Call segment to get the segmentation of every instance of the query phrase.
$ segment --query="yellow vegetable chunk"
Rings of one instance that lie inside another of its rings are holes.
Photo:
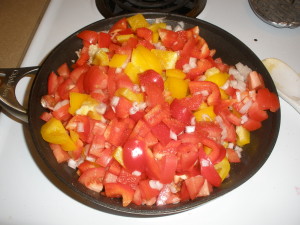
[[[121,164],[124,168],[125,166],[124,167],[123,154],[123,148],[120,146],[118,146],[113,152],[113,156],[116,161],[120,163],[120,166]]]
[[[164,70],[170,69],[174,69],[177,61],[178,59],[178,54],[176,52],[164,50],[156,49],[152,49],[151,52],[154,53],[155,56],[157,56],[161,63]]]
[[[97,65],[103,66],[107,66],[109,63],[109,58],[106,52],[102,50],[100,50],[95,54],[92,64]]]
[[[219,72],[209,76],[204,80],[209,81],[210,81],[216,84],[220,87],[221,87],[225,84],[228,79],[230,75],[227,73],[223,73]]]
[[[222,180],[222,181],[227,177],[228,177],[230,170],[230,164],[227,158],[225,157],[222,161],[214,165],[214,166]]]
[[[69,110],[68,110],[70,114],[74,115],[76,111],[80,108],[83,102],[89,98],[89,95],[75,92],[71,92],[69,96],[70,96],[70,106]]]
[[[141,93],[136,93],[127,88],[119,88],[116,92],[115,94],[118,96],[122,96],[126,98],[132,102],[137,102],[139,103],[144,101],[144,95]]]
[[[128,22],[130,26],[133,30],[136,30],[137,28],[144,27],[148,27],[149,25],[149,24],[145,18],[142,14],[137,14],[128,18],[127,19]]]
[[[165,82],[165,88],[170,92],[172,97],[180,99],[186,97],[188,92],[188,82],[185,80],[180,79],[171,77],[168,77],[166,81]]]
[[[122,43],[127,41],[131,38],[135,37],[135,35],[133,34],[123,34],[125,35],[120,35],[116,36],[117,41],[120,43]]]
[[[157,73],[161,74],[163,69],[160,61],[158,57],[148,49],[145,47],[141,45],[138,45],[132,52],[132,56],[131,61],[134,66],[138,68],[142,72],[146,71],[151,69],[156,71]]]
[[[167,69],[166,71],[166,75],[167,77],[171,77],[180,79],[184,79],[186,76],[186,75],[182,70],[176,69]]]
[[[66,151],[72,151],[77,149],[76,145],[69,135],[67,131],[64,127],[60,120],[57,119],[53,117],[46,123],[41,127],[41,132],[42,138],[46,141],[50,143],[62,145],[60,146]]]
[[[122,67],[125,63],[128,57],[127,55],[118,54],[114,54],[109,63],[109,66],[113,68],[117,68]]]
[[[124,70],[125,73],[130,79],[133,83],[137,84],[139,83],[139,79],[138,74],[141,72],[139,68],[135,66],[132,62],[129,62]]]
[[[209,107],[205,107],[201,108],[194,113],[194,115],[196,119],[196,121],[214,121],[216,116],[216,114],[214,112],[214,107],[212,106],[207,106]]]
[[[242,126],[238,126],[236,127],[237,139],[237,145],[241,146],[241,147],[245,145],[250,143],[250,132]]]

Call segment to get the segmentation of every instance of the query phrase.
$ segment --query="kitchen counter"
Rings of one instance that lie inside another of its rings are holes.
[[[0,3],[0,68],[20,67],[24,56],[34,34],[47,7],[50,0],[6,0],[1,0]]]
[[[87,224],[91,225],[108,224],[128,225],[149,224],[168,224],[172,225],[193,224],[218,225],[222,224],[241,225],[265,224],[278,225],[286,224],[295,225],[300,225],[300,150],[300,115],[287,103],[280,99],[281,107],[281,126],[277,142],[269,158],[259,171],[245,183],[227,194],[206,204],[183,213],[167,216],[146,218],[124,217],[94,209],[77,200],[43,163],[33,145],[28,129],[28,125],[20,123],[14,120],[5,113],[0,113],[0,225],[19,224],[42,225],[67,224],[77,225]],[[292,29],[279,29],[262,22],[252,11],[247,0],[208,0],[204,11],[197,17],[220,27],[234,35],[252,49],[255,54],[261,59],[272,57],[278,58],[286,62],[297,71],[300,72],[300,44],[300,28]],[[38,66],[51,50],[68,36],[84,26],[103,18],[96,8],[94,0],[52,0],[49,5],[20,66]],[[21,102],[25,92],[28,88],[27,80],[20,83],[17,95]]]

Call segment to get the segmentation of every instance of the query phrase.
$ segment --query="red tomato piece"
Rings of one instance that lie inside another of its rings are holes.
[[[88,42],[90,44],[96,44],[98,40],[98,33],[95,31],[88,30],[85,30],[81,31],[78,35],[77,33],[77,37],[78,37],[83,40]]]
[[[164,184],[167,184],[172,182],[174,178],[175,172],[177,167],[177,163],[178,161],[176,156],[172,154],[170,154],[162,157],[162,158],[159,162],[160,172],[161,170],[160,178],[160,182]]]
[[[111,38],[110,34],[102,32],[99,32],[98,37],[98,44],[99,48],[109,48],[109,46],[111,43]]]
[[[243,124],[242,125],[243,127],[249,131],[253,131],[258,129],[261,128],[262,125],[261,122],[248,118],[248,120]]]
[[[163,91],[164,89],[164,82],[161,75],[155,71],[153,70],[148,70],[144,72],[140,74],[139,73],[139,77],[140,85],[145,87],[146,89],[146,91],[152,87],[152,83],[153,84],[158,87],[160,91]]]
[[[86,73],[84,77],[83,84],[84,89],[88,94],[97,90],[106,88],[108,83],[108,77],[106,73],[105,72],[105,68],[97,66],[91,66],[89,70]]]
[[[137,28],[136,31],[137,36],[146,40],[147,41],[152,42],[152,34],[153,32],[149,29],[145,27],[139,27],[141,28]]]
[[[70,158],[70,154],[69,156],[68,152],[64,151],[61,147],[61,146],[57,144],[53,144],[49,143],[50,148],[51,148],[56,159],[58,163],[62,163],[68,161]]]
[[[186,185],[190,198],[191,199],[193,200],[194,199],[197,197],[200,191],[200,190],[204,183],[204,179],[203,176],[199,175],[191,177],[190,177],[184,181]]]
[[[152,199],[157,197],[160,191],[157,189],[155,189],[151,187],[149,182],[151,181],[147,179],[145,180],[141,180],[139,184],[139,186],[141,193],[142,199],[147,200],[145,201],[150,201]]]
[[[81,163],[78,167],[78,168],[80,172],[80,174],[81,174],[87,170],[91,168],[95,168],[99,167],[99,165],[93,162],[85,160],[85,161]]]
[[[145,168],[145,162],[146,158],[145,154],[146,149],[146,145],[144,141],[136,139],[130,139],[124,144],[123,151],[123,158],[124,164],[127,169],[132,172],[135,171],[144,172]]]
[[[70,74],[70,70],[67,64],[68,63],[63,63],[57,70],[58,75],[66,79],[67,78],[68,78]]]
[[[105,193],[107,197],[122,197],[122,205],[125,207],[129,205],[132,202],[134,194],[134,190],[132,189],[127,185],[120,183],[106,183],[105,186]]]
[[[182,101],[178,99],[174,99],[171,104],[170,107],[170,112],[172,117],[186,124],[190,124],[193,117],[193,115],[190,109],[184,105]]]
[[[241,162],[241,160],[236,151],[232,149],[228,148],[226,150],[226,155],[228,159],[229,162],[232,163],[237,163]]]
[[[138,186],[138,184],[141,178],[141,176],[138,176],[134,175],[127,170],[123,168],[122,169],[117,179],[117,182],[127,185],[133,189],[134,190],[136,190]]]
[[[74,115],[76,116],[72,117],[66,126],[66,129],[76,131],[79,135],[80,139],[86,143],[89,138],[91,128],[90,125],[90,120],[88,116],[78,115]]]
[[[48,78],[48,84],[47,82],[48,88],[48,95],[52,95],[56,92],[58,85],[58,79],[57,75],[53,72],[51,72]]]
[[[203,150],[204,149],[200,149],[199,152],[199,157],[201,172],[202,176],[207,179],[209,183],[216,187],[218,187],[221,185],[222,181],[222,180],[218,173],[211,162],[210,159],[208,159]]]
[[[202,91],[208,91],[209,93],[207,100],[208,105],[215,105],[219,103],[220,101],[220,93],[219,88],[215,83],[208,81],[192,81],[190,82],[189,83],[189,88],[191,92],[193,95],[196,94],[200,93]]]
[[[103,180],[105,173],[105,169],[102,167],[98,167],[94,168],[90,168],[83,172],[80,176],[78,180],[81,184],[85,185],[87,188],[99,193],[100,192],[102,191],[103,187]]]
[[[109,31],[109,33],[117,33],[123,30],[126,30],[128,27],[128,23],[126,18],[123,18],[121,19],[113,25]]]
[[[151,127],[151,131],[155,137],[159,140],[162,145],[166,145],[171,141],[170,134],[170,129],[165,123],[161,122],[157,124],[156,125]]]

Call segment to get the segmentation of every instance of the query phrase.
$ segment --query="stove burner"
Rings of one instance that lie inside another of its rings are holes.
[[[142,12],[160,12],[171,13],[189,16],[190,17],[197,17],[203,10],[206,4],[206,0],[96,0],[96,5],[101,14],[106,18],[123,14],[135,12],[135,13]]]

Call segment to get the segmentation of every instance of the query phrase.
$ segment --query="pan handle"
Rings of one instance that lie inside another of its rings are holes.
[[[27,110],[18,102],[15,94],[15,90],[18,83],[23,77],[30,74],[35,75],[36,75],[40,67],[36,66],[32,67],[14,68],[0,68],[0,106],[15,117],[23,121],[24,122],[28,123],[28,119]]]

